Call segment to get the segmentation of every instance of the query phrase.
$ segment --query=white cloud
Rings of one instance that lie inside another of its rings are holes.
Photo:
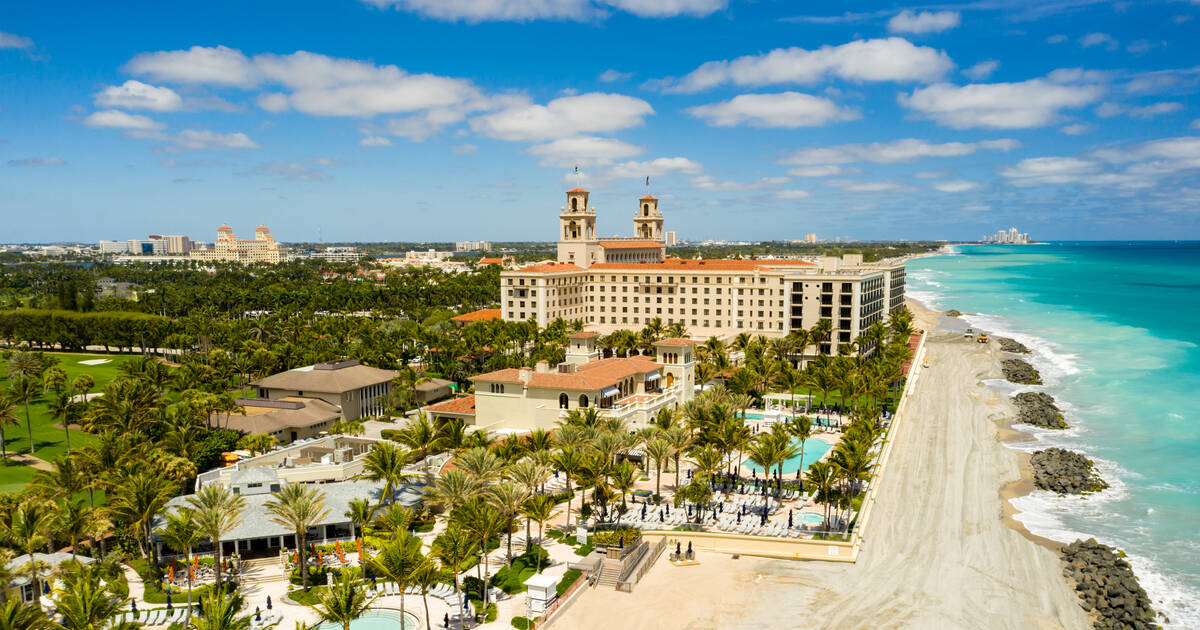
[[[137,54],[123,68],[130,73],[149,76],[162,81],[181,83],[198,83],[249,87],[258,83],[259,77],[253,64],[241,51],[222,46],[213,48],[198,46],[185,50],[163,51]]]
[[[933,188],[941,192],[951,193],[966,192],[974,189],[978,187],[978,183],[969,181],[955,180],[957,181],[945,181],[932,184]]]
[[[1103,118],[1109,118],[1117,116],[1127,111],[1126,107],[1117,103],[1105,102],[1096,107],[1095,112],[1096,116]]]
[[[1190,123],[1189,127],[1192,129],[1200,129],[1200,119],[1195,119]]]
[[[1151,118],[1155,116],[1177,112],[1183,110],[1183,104],[1176,102],[1161,102],[1144,106],[1131,108],[1129,111],[1129,115],[1134,118]]]
[[[1093,129],[1092,125],[1079,123],[1079,124],[1066,125],[1059,130],[1062,133],[1068,135],[1082,135],[1089,132]]]
[[[790,190],[784,190],[778,191],[772,196],[776,199],[781,200],[798,200],[807,198],[811,196],[807,191],[794,189]]]
[[[387,120],[384,127],[387,133],[396,136],[403,137],[415,142],[421,142],[430,137],[439,133],[447,126],[461,121],[466,117],[463,113],[454,109],[431,109],[416,115]]]
[[[474,23],[485,21],[518,21],[567,19],[579,21],[606,17],[610,8],[625,11],[640,17],[659,18],[681,16],[703,17],[727,7],[727,0],[363,0],[369,4],[382,8],[393,8],[440,20]]]
[[[742,191],[776,187],[788,183],[789,177],[763,177],[751,182],[738,182],[721,180],[709,175],[701,175],[691,179],[692,186],[700,190],[711,191]]]
[[[1080,39],[1080,45],[1085,48],[1096,46],[1102,46],[1107,50],[1116,50],[1118,47],[1118,42],[1111,36],[1105,33],[1097,33],[1089,33]]]
[[[143,109],[162,112],[179,110],[182,105],[182,98],[172,89],[165,87],[158,87],[133,80],[129,80],[119,86],[109,86],[94,95],[94,101],[97,106],[110,108]]]
[[[902,38],[891,37],[883,39],[858,40],[837,46],[826,46],[813,50],[795,47],[776,49],[764,54],[743,56],[732,60],[710,61],[680,79],[670,78],[649,82],[647,86],[673,93],[693,93],[726,84],[757,86],[789,83],[810,84],[832,78],[861,82],[895,81],[904,82],[923,82],[935,80],[946,74],[954,65],[945,52],[933,48],[915,45]]]
[[[914,177],[920,179],[933,179],[945,177],[949,174],[945,171],[922,171],[914,174]]]
[[[263,93],[256,98],[256,102],[260,108],[268,112],[277,113],[287,110],[289,107],[287,94],[278,93]]]
[[[844,168],[836,165],[826,164],[828,165],[820,165],[804,166],[788,170],[788,174],[797,177],[825,177],[839,174],[844,172]]]
[[[944,11],[930,12],[926,11],[916,12],[906,9],[890,19],[887,25],[889,32],[898,33],[924,34],[945,31],[959,26],[961,19],[961,14],[956,11]]]
[[[258,144],[254,142],[242,132],[230,133],[218,133],[207,130],[197,130],[185,129],[171,139],[174,143],[184,148],[193,150],[214,149],[246,149],[259,148]]]
[[[164,125],[145,116],[129,114],[118,110],[104,110],[93,113],[83,120],[83,124],[96,128],[111,128],[144,131],[154,131],[162,129]]]
[[[238,175],[245,176],[274,175],[290,181],[324,181],[330,179],[330,175],[301,163],[289,163],[282,160],[262,164],[248,171],[238,173]]]
[[[635,75],[631,72],[623,72],[613,69],[608,69],[598,76],[598,81],[609,83],[623,81],[628,79]]]
[[[587,136],[569,137],[530,147],[526,153],[541,157],[540,165],[545,166],[560,167],[578,165],[609,164],[614,160],[628,158],[642,153],[642,147],[611,138]]]
[[[874,193],[893,192],[905,190],[906,186],[897,182],[883,181],[864,181],[842,180],[833,180],[828,182],[828,185],[836,187],[846,192],[867,193]]]
[[[21,159],[12,159],[7,161],[8,166],[56,166],[65,164],[65,161],[57,157],[32,157]]]
[[[576,96],[562,97],[541,105],[526,102],[509,107],[501,111],[476,117],[470,121],[471,128],[477,132],[492,138],[515,141],[539,141],[572,136],[582,133],[610,132],[640,125],[644,117],[654,113],[653,108],[644,100],[617,94],[590,93]]]
[[[1049,44],[1057,44],[1065,42],[1069,39],[1066,35],[1062,34],[1056,34],[1049,37],[1044,41]]]
[[[967,69],[963,70],[963,74],[972,80],[979,81],[983,80],[990,76],[993,72],[999,68],[1000,62],[994,59],[982,61]]]
[[[478,150],[478,146],[473,144],[465,143],[451,147],[451,152],[457,155],[469,155],[473,154]]]
[[[959,86],[941,83],[914,90],[911,94],[901,94],[899,100],[902,105],[925,117],[952,128],[984,127],[1012,129],[1045,126],[1057,119],[1061,109],[1082,107],[1096,101],[1105,91],[1100,85],[1072,85],[1053,82],[1044,78],[1014,83],[974,84]]]
[[[685,110],[689,115],[704,119],[712,126],[728,126],[747,125],[755,127],[773,127],[794,128],[810,126],[819,126],[835,121],[858,119],[861,115],[853,109],[840,107],[830,99],[790,91],[776,94],[744,94],[727,101],[689,108]]]
[[[946,157],[956,157],[970,155],[980,150],[992,150],[1007,151],[1019,147],[1020,143],[1012,139],[999,139],[967,143],[957,142],[935,144],[919,139],[910,138],[884,143],[834,145],[826,147],[799,150],[782,160],[782,164],[809,165],[824,165],[860,162],[883,163],[900,163],[929,158]]]
[[[30,38],[10,33],[0,31],[0,49],[21,49],[33,47],[34,43]]]
[[[1040,157],[1021,160],[1014,166],[1000,171],[1001,175],[1012,180],[1017,185],[1061,184],[1075,182],[1086,176],[1093,175],[1100,170],[1100,165],[1093,161],[1067,157]]]
[[[392,146],[392,142],[388,138],[381,136],[365,136],[360,139],[359,146],[370,147]]]
[[[699,173],[702,169],[702,164],[683,157],[674,157],[672,158],[659,158],[648,161],[629,161],[616,164],[607,172],[606,177],[613,179],[639,179],[645,177],[659,177],[674,173],[693,174]]]

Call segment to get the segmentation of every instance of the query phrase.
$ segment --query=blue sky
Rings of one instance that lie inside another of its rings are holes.
[[[1200,239],[1200,120],[1195,97],[1200,81],[1200,4],[1186,1],[1138,2],[980,0],[938,5],[720,0],[341,0],[324,2],[122,3],[119,11],[106,3],[10,3],[0,15],[0,242],[139,238],[149,233],[184,233],[209,241],[222,220],[246,236],[262,221],[282,240],[414,240],[553,240],[564,190],[579,184],[591,189],[602,235],[630,234],[635,199],[648,189],[661,199],[668,226],[684,238],[800,238],[805,233],[862,238],[972,238],[1014,225],[1040,239]]]

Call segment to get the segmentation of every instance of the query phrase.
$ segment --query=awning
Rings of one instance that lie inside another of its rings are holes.
[[[661,379],[661,375],[657,370],[647,373],[645,379],[646,382],[652,382]]]
[[[609,387],[602,390],[600,394],[601,398],[606,398],[616,396],[620,393],[617,387]]]

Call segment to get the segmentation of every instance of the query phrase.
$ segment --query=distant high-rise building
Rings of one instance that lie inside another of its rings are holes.
[[[123,241],[101,240],[99,243],[99,250],[101,254],[126,254],[130,253],[130,245],[129,241]]]
[[[677,246],[677,233],[674,231],[667,231],[664,235],[664,242],[667,247]]]
[[[272,263],[282,262],[286,259],[285,250],[274,238],[264,224],[255,229],[255,236],[254,240],[237,239],[231,227],[224,224],[218,228],[217,239],[212,249],[192,249],[189,254],[190,258],[203,261],[221,261],[251,263],[263,262]]]
[[[986,236],[981,239],[982,242],[997,244],[1027,244],[1032,242],[1028,233],[1018,232],[1017,228],[1013,227],[1006,231],[1002,229],[997,231],[993,236]]]
[[[807,233],[804,238],[805,243],[813,244],[817,242],[817,235],[814,233]]]
[[[187,254],[192,250],[192,245],[189,236],[185,235],[168,235],[163,237],[167,244],[166,250],[168,254]]]
[[[455,243],[455,250],[459,252],[480,251],[490,251],[494,248],[492,242],[484,241],[460,241]]]

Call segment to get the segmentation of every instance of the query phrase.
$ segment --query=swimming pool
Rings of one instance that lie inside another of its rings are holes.
[[[805,512],[800,512],[795,515],[794,522],[801,524],[814,525],[821,525],[824,521],[824,514]]]
[[[805,471],[814,462],[819,460],[823,456],[832,448],[831,444],[823,440],[810,438],[804,444],[805,453],[803,457]],[[797,456],[783,462],[782,472],[784,476],[795,474],[799,467],[801,456]],[[764,470],[751,460],[747,459],[743,463],[743,467],[761,474]],[[798,440],[793,439],[793,444],[798,444]],[[778,468],[772,468],[772,473]]]
[[[823,417],[820,417],[813,415],[808,416],[814,425],[825,426],[833,426],[836,422]],[[745,419],[748,420],[760,421],[764,419],[764,414],[760,412],[746,412]],[[785,412],[780,417],[780,421],[786,421],[791,419],[793,417]]]
[[[402,618],[399,611],[387,609],[377,609],[368,611],[350,623],[351,630],[416,630],[419,625],[419,621],[413,614],[406,612]],[[342,630],[342,624],[326,622],[318,626],[318,630]]]

